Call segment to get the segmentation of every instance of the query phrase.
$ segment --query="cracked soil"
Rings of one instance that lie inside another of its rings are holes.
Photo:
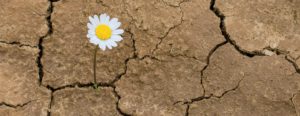
[[[300,0],[75,0],[0,0],[0,116],[300,116]],[[94,47],[86,37],[88,16],[107,13],[111,16],[119,18],[125,31],[123,35],[124,40],[119,43],[118,47],[107,51],[97,50],[96,69],[96,82],[99,88],[94,88],[93,61]]]

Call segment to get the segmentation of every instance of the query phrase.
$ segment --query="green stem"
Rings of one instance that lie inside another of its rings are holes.
[[[94,60],[93,65],[94,79],[94,88],[97,89],[97,85],[96,74],[96,58],[97,54],[98,46],[97,44],[94,51]]]

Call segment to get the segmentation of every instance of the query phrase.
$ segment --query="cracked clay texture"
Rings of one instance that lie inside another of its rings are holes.
[[[300,0],[0,0],[0,116],[300,116]],[[95,46],[91,44],[86,36],[87,30],[88,16],[103,14],[102,13],[118,18],[125,32],[122,36],[124,40],[118,43],[118,47],[104,51],[99,49],[96,53],[96,81],[94,85],[93,60]]]

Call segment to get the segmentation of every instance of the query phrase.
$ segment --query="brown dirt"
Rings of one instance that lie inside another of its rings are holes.
[[[126,116],[223,116],[254,116],[300,116],[300,0],[168,0],[52,0],[0,0],[0,86],[0,116],[117,116],[121,115]],[[118,47],[104,52],[99,49],[97,53],[97,89],[93,88],[93,58],[94,46],[86,39],[88,16],[107,12],[110,16],[119,18],[125,31],[124,40],[120,42]]]

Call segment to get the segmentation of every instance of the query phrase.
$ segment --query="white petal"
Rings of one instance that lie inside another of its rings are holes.
[[[102,21],[106,18],[106,14],[101,14],[100,17],[100,21],[102,24]]]
[[[122,34],[124,33],[124,30],[122,29],[116,29],[118,30],[113,30],[113,33],[111,33],[115,35]]]
[[[109,22],[109,16],[106,14],[101,14],[100,16],[100,20],[101,24],[108,24]]]
[[[93,19],[94,21],[93,17],[89,16],[89,19],[90,23],[94,24],[93,23]]]
[[[88,39],[89,38],[96,37],[96,38],[98,37],[94,34],[87,34]]]
[[[87,34],[88,39],[89,38],[91,38],[95,35],[91,34]]]
[[[106,46],[103,44],[99,44],[99,46],[104,52],[106,50]],[[100,43],[101,43],[101,42],[100,41]]]
[[[114,41],[118,42],[124,39],[119,35],[112,35],[111,39]]]
[[[110,41],[110,45],[114,47],[117,47],[117,43],[114,41]]]
[[[112,49],[112,46],[109,44],[106,45],[108,49]]]
[[[92,25],[97,25],[97,22],[93,17],[89,16],[89,20]]]
[[[101,42],[98,38],[94,36],[95,37],[90,38],[90,42],[96,45],[97,45]]]
[[[109,40],[107,40],[106,45],[109,49],[112,49],[112,46]]]
[[[94,30],[94,26],[90,23],[87,24],[88,29],[93,30]]]
[[[112,18],[110,21],[110,23],[117,23],[118,22],[118,18]]]
[[[112,28],[114,24],[116,24],[118,22],[118,18],[112,18],[109,23],[109,26]]]
[[[95,30],[88,30],[88,34],[94,34],[95,36]]]
[[[117,22],[110,25],[110,26],[112,30],[115,30],[121,26],[121,23],[119,22]]]
[[[111,17],[107,15],[106,19],[104,20],[108,23],[105,24],[109,24],[110,18]]]
[[[94,15],[94,20],[97,26],[98,25],[100,24],[100,20],[98,16],[96,15]]]

